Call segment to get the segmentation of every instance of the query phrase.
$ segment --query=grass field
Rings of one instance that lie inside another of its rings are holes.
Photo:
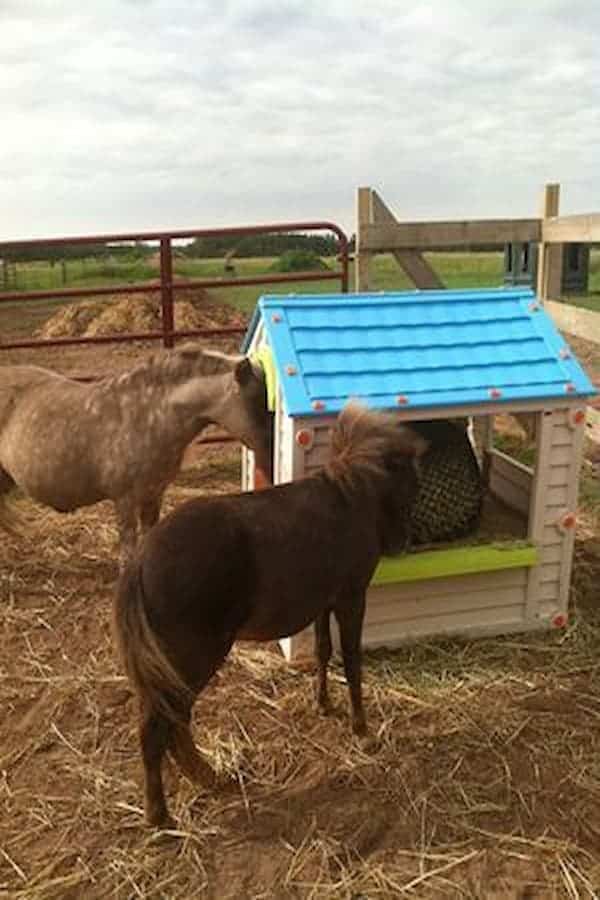
[[[146,281],[158,278],[158,269],[143,261],[125,263],[94,260],[75,260],[66,264],[67,285],[62,283],[62,266],[45,263],[20,264],[17,270],[17,288],[24,290],[60,290],[61,286],[86,288]],[[503,271],[503,258],[501,253],[433,253],[426,256],[447,287],[497,287],[502,285]],[[216,299],[230,304],[245,312],[250,312],[262,293],[319,293],[340,291],[340,283],[334,279],[312,282],[293,281],[282,284],[247,286],[226,286],[209,289]],[[7,340],[19,334],[31,333],[66,302],[60,298],[23,303],[2,302],[2,292],[0,288],[0,338]],[[389,253],[375,257],[372,270],[374,290],[412,290],[413,286]],[[223,259],[194,260],[174,259],[175,275],[181,278],[224,278]],[[592,254],[589,294],[565,298],[569,302],[592,309],[600,310],[600,250]],[[274,258],[248,258],[234,261],[238,278],[271,273]],[[351,265],[350,291],[354,291],[354,271]],[[327,262],[332,271],[338,266],[335,260],[329,258]]]
[[[142,260],[127,262],[107,262],[97,259],[68,261],[64,266],[41,262],[19,264],[8,287],[12,290],[59,290],[63,287],[74,288],[88,288],[120,283],[127,284],[159,278],[159,269]],[[499,286],[502,282],[502,255],[498,253],[462,254],[440,253],[427,256],[447,287],[489,285]],[[375,258],[373,270],[375,288],[387,290],[409,288],[413,286],[389,254],[383,254]],[[189,259],[174,258],[175,275],[182,278],[225,278],[223,259]],[[239,278],[271,273],[275,258],[243,258],[235,261],[236,274]],[[268,288],[274,292],[338,290],[335,281],[326,280],[312,284],[300,281]],[[255,300],[256,288],[227,288],[236,302],[242,305]],[[335,258],[327,258],[326,263],[332,271],[338,268]],[[354,288],[353,269],[351,265],[351,289]]]

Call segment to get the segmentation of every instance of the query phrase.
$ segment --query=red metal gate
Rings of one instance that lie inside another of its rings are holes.
[[[29,339],[0,342],[0,350],[94,343],[127,342],[137,340],[162,340],[164,347],[171,347],[178,337],[243,334],[244,328],[232,326],[217,328],[178,331],[174,327],[174,296],[177,291],[197,287],[205,288],[304,281],[304,282],[339,279],[342,293],[348,291],[349,264],[348,259],[348,240],[342,229],[334,223],[323,221],[309,221],[213,229],[136,233],[0,242],[0,259],[9,251],[38,246],[50,247],[131,242],[160,242],[160,278],[141,283],[87,288],[70,288],[54,290],[0,292],[0,302],[17,301],[33,302],[40,299],[77,298],[94,296],[154,292],[160,293],[161,307],[161,330],[155,331],[97,336],[44,339]],[[318,271],[213,279],[174,279],[173,274],[172,249],[173,241],[199,237],[238,236],[298,232],[329,231],[337,236],[339,247],[338,260],[341,266],[335,271]]]

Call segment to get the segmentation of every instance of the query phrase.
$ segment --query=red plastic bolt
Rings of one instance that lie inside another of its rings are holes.
[[[568,620],[568,616],[564,613],[557,613],[552,619],[552,625],[557,628],[562,628],[566,627]]]
[[[563,528],[568,529],[573,529],[576,524],[576,514],[571,512],[564,515],[561,520],[561,524]]]
[[[582,409],[578,409],[573,413],[572,418],[573,424],[578,425],[585,423],[586,419],[586,412]]]
[[[492,388],[488,391],[490,398],[495,399],[499,399],[502,395],[502,391],[496,388]]]
[[[577,390],[576,389],[575,385],[571,382],[567,382],[565,386],[565,391],[568,393],[573,393]]]
[[[287,375],[289,376],[293,376],[297,374],[297,368],[293,365],[289,364],[291,365],[287,365],[285,370]]]
[[[296,433],[296,443],[303,448],[307,448],[311,446],[313,441],[313,433],[307,429],[302,429]]]
[[[396,399],[397,404],[400,405],[406,405],[409,403],[409,399],[407,396],[403,395],[398,395]]]
[[[279,313],[276,313],[272,314],[272,322],[275,323],[279,323],[282,321],[282,317]]]
[[[313,401],[312,401],[311,405],[314,410],[319,411],[325,409],[325,404],[323,401],[319,400],[315,400]]]

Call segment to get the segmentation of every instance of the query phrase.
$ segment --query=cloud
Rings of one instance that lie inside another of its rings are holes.
[[[584,211],[598,204],[600,185],[596,159],[600,127],[600,61],[593,42],[600,28],[600,5],[549,0],[527,5],[506,2],[374,0],[368,5],[337,0],[224,0],[219,4],[190,0],[115,0],[85,6],[72,0],[0,0],[0,96],[3,124],[0,146],[0,187],[4,201],[0,237],[236,224],[304,218],[334,219],[353,231],[355,187],[366,183],[379,189],[389,205],[407,218],[535,214],[544,181],[563,182],[563,208]]]

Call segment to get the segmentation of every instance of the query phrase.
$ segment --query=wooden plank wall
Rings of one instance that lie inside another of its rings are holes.
[[[510,507],[525,515],[529,514],[533,470],[498,450],[493,450],[488,453],[489,467],[489,485],[491,492]]]
[[[567,613],[575,528],[560,529],[559,524],[567,513],[576,513],[579,471],[581,463],[584,425],[573,425],[573,410],[556,410],[544,416],[538,448],[539,465],[544,468],[543,479],[536,509],[532,513],[531,529],[540,551],[540,563],[538,575],[537,602],[530,598],[529,612],[542,619],[548,619],[558,613]]]
[[[412,583],[374,587],[369,590],[368,607],[363,636],[363,646],[396,646],[405,641],[419,636],[470,632],[475,630],[500,631],[523,625],[525,608],[528,569],[517,568],[492,572],[448,578],[433,579]]]

